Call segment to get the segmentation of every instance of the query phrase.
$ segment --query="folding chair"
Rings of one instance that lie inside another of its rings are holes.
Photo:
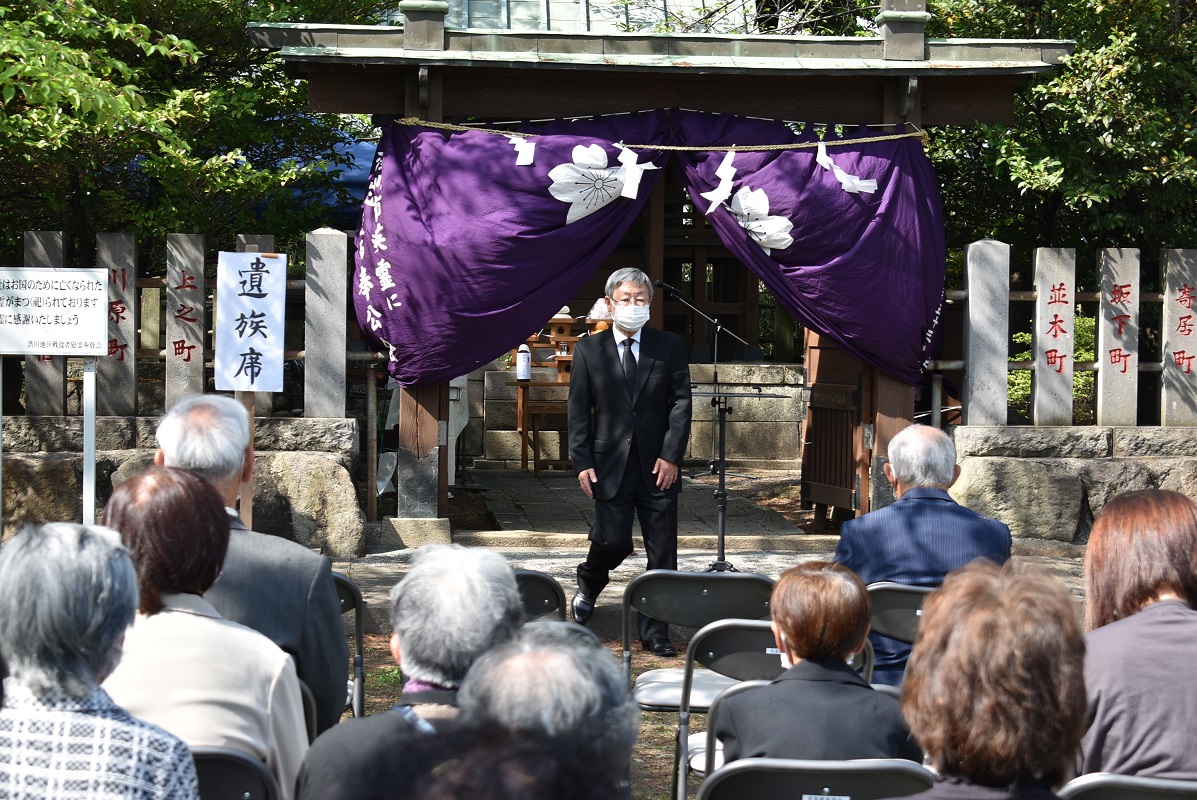
[[[566,600],[563,588],[557,580],[547,573],[524,569],[514,570],[522,606],[526,619],[531,620],[553,613],[562,621],[566,621]]]
[[[264,763],[255,757],[239,749],[228,747],[204,746],[191,746],[196,769],[201,800],[279,800],[281,795],[276,779]]]
[[[352,579],[342,573],[332,572],[337,591],[342,614],[352,611],[354,615],[354,655],[352,675],[352,689],[348,699],[347,706],[352,708],[354,718],[365,716],[364,704],[365,690],[364,649],[364,629],[363,616],[365,612],[365,603],[359,589]]]
[[[917,635],[922,603],[927,595],[934,591],[936,587],[907,585],[891,582],[876,582],[867,587],[872,606],[872,614],[870,625],[872,631],[909,644],[914,642]]]
[[[769,615],[769,600],[774,582],[766,576],[754,573],[728,572],[699,573],[670,570],[650,570],[632,579],[625,589],[622,607],[623,660],[627,679],[631,684],[631,634],[634,612],[642,612],[665,623],[698,629],[718,619],[767,619]],[[645,676],[662,671],[654,670]]]
[[[756,758],[747,758],[735,761],[714,771],[704,781],[697,792],[697,800],[746,800],[769,797],[849,797],[853,800],[871,800],[916,794],[930,789],[936,780],[931,771],[911,761],[903,759],[874,759],[843,761],[826,761]]]
[[[1057,794],[1064,800],[1174,800],[1178,798],[1197,798],[1197,782],[1182,780],[1120,775],[1105,773],[1092,773],[1075,778],[1060,789]]]
[[[748,680],[733,685],[721,692],[711,703],[707,713],[707,728],[704,734],[700,734],[703,738],[703,744],[695,748],[694,736],[691,737],[690,748],[691,755],[690,766],[692,771],[703,776],[709,775],[723,765],[722,748],[715,735],[715,724],[723,703],[730,697],[752,689],[770,685],[770,680]]]

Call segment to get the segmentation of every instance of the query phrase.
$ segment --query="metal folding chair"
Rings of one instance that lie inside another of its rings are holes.
[[[916,794],[931,788],[936,779],[931,771],[911,761],[903,759],[874,759],[843,761],[826,761],[756,758],[747,758],[735,761],[712,772],[704,781],[697,792],[697,800],[755,800],[759,798],[816,796],[849,797],[853,800],[871,800]]]
[[[346,706],[352,708],[353,717],[365,717],[364,702],[365,692],[364,647],[364,623],[365,603],[359,588],[353,580],[344,574],[332,572],[342,614],[352,611],[354,616],[354,654],[352,674],[352,687]]]
[[[531,620],[553,613],[562,621],[566,621],[566,600],[563,588],[557,580],[547,573],[525,569],[515,569],[514,571],[522,605],[526,619]]]
[[[1064,800],[1175,800],[1179,798],[1197,799],[1197,782],[1180,780],[1098,773],[1092,773],[1075,778],[1058,791],[1058,796]]]
[[[917,635],[922,603],[927,595],[934,591],[936,587],[918,586],[889,582],[876,582],[867,587],[873,609],[870,624],[872,631],[906,643],[913,643]]]
[[[262,761],[243,751],[232,747],[194,746],[191,749],[196,768],[200,800],[280,800],[279,786],[274,776]]]

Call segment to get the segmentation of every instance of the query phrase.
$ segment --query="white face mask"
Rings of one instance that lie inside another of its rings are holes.
[[[650,315],[650,306],[615,306],[613,312],[614,321],[622,331],[636,332],[648,322]]]

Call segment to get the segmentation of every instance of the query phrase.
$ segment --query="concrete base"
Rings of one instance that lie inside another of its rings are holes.
[[[381,545],[398,549],[417,548],[425,544],[452,544],[450,521],[446,518],[389,518],[381,521],[378,543]]]

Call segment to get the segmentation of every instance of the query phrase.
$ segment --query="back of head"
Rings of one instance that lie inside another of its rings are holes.
[[[209,589],[219,575],[226,555],[230,532],[230,521],[222,500],[211,484],[188,470],[166,467],[156,468],[127,480],[115,490],[104,510],[104,523],[118,531],[131,552],[136,565],[141,594],[140,611],[152,615],[162,609],[161,593],[188,593],[201,595]]]
[[[955,477],[956,455],[952,439],[939,429],[924,425],[915,424],[905,428],[893,437],[888,446],[888,456],[894,477],[906,487],[945,487],[951,485]]]
[[[0,548],[0,652],[4,652],[9,672],[15,680],[40,696],[56,688],[73,698],[82,698],[114,668],[118,655],[114,646],[134,618],[138,600],[137,582],[132,560],[115,532],[104,528],[66,523],[54,523],[27,527]]]
[[[526,625],[512,641],[481,657],[463,684],[458,699],[463,712],[527,734],[569,743],[586,750],[605,765],[614,780],[624,776],[637,733],[638,711],[616,659],[590,633],[564,622],[537,622]]]
[[[793,651],[802,659],[817,661],[848,658],[861,646],[868,630],[871,613],[871,604],[865,585],[855,573],[840,564],[823,561],[811,561],[789,568],[783,572],[773,590],[770,603],[772,616]]]
[[[1120,494],[1109,501],[1098,515],[1091,531],[1084,561],[1086,592],[1085,628],[1092,630],[1136,613],[1141,607],[1167,593],[1175,594],[1191,606],[1197,601],[1197,503],[1174,491],[1151,489]]]
[[[163,451],[165,465],[189,469],[217,484],[229,481],[241,470],[250,440],[248,411],[234,398],[222,395],[193,395],[177,403],[165,414],[158,427],[156,435],[158,446]]]
[[[391,591],[391,621],[402,647],[402,671],[409,677],[446,687],[458,687],[472,665],[481,654],[510,638],[522,621],[522,610],[514,574],[504,558],[492,550],[457,546],[429,545],[419,549],[406,576]]]
[[[913,734],[937,770],[989,786],[1003,787],[1029,782],[1057,785],[1075,754],[1086,723],[1087,702],[1083,671],[1085,645],[1073,601],[1061,583],[1046,573],[1022,571],[979,560],[948,575],[941,587],[927,598],[903,685],[902,708]]]

